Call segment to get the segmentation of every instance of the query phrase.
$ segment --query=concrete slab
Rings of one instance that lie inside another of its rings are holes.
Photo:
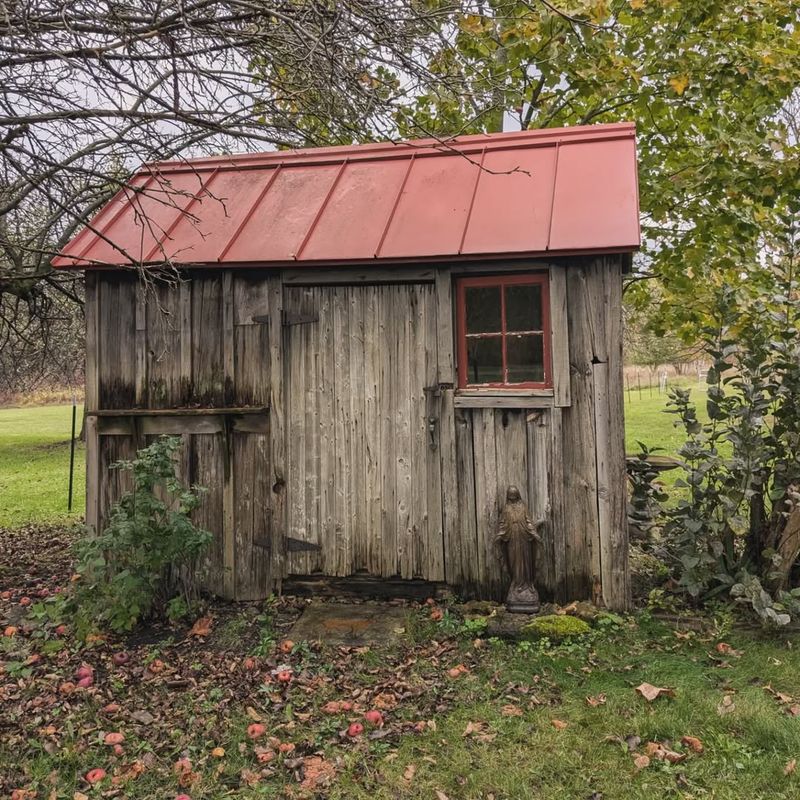
[[[410,612],[406,607],[379,603],[369,603],[355,604],[312,602],[305,609],[291,630],[290,637],[293,641],[320,641],[328,645],[366,646],[390,645],[397,642],[403,635],[407,617]]]

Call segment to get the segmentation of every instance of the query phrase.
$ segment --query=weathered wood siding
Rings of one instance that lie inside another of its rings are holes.
[[[130,475],[108,467],[119,459],[128,459],[158,434],[180,435],[183,441],[178,466],[181,477],[206,489],[195,520],[215,535],[207,559],[206,585],[215,593],[238,599],[262,598],[272,587],[273,560],[279,557],[273,514],[275,504],[270,457],[271,428],[268,410],[271,376],[268,325],[252,322],[253,314],[267,314],[266,274],[251,272],[240,275],[207,269],[188,275],[188,280],[141,283],[130,273],[106,272],[87,275],[87,412],[104,412],[87,418],[87,523],[97,527],[105,525],[110,507],[130,484]],[[195,415],[197,409],[217,409],[219,413]],[[252,410],[252,414],[229,413],[230,409]],[[134,417],[131,411],[147,412]],[[186,415],[174,414],[184,408]]]
[[[465,399],[455,388],[453,280],[480,265],[369,271],[195,270],[179,282],[143,286],[130,274],[106,272],[87,275],[87,410],[106,413],[87,418],[87,520],[101,526],[127,478],[106,466],[131,455],[152,434],[173,433],[183,437],[180,470],[187,479],[209,488],[196,518],[216,535],[208,559],[208,587],[217,593],[237,599],[264,597],[287,575],[368,575],[446,581],[468,596],[503,598],[507,585],[492,542],[508,484],[517,484],[534,517],[544,519],[536,560],[539,587],[547,599],[591,598],[621,609],[628,603],[626,504],[622,402],[621,257],[578,258],[549,266],[555,386],[553,397]]]

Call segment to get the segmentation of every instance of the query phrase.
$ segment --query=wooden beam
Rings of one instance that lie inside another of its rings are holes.
[[[192,408],[156,409],[102,409],[87,412],[86,416],[103,417],[161,417],[172,416],[189,417],[193,416],[250,415],[261,415],[269,413],[269,406],[261,407]]]
[[[437,267],[422,268],[411,266],[399,266],[394,268],[381,268],[351,269],[334,267],[322,270],[310,268],[306,269],[288,269],[283,272],[283,283],[287,285],[325,285],[336,284],[405,283],[433,282],[437,273]]]
[[[459,408],[489,409],[493,408],[500,409],[550,408],[554,406],[554,399],[552,395],[530,395],[498,394],[484,395],[458,392],[454,396],[454,407]]]
[[[566,268],[555,264],[550,271],[549,291],[550,311],[551,343],[551,364],[553,384],[554,405],[558,407],[568,407],[570,403],[570,376],[568,327],[567,285]]]

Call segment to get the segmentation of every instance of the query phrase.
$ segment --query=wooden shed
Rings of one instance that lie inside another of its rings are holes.
[[[55,267],[86,270],[87,521],[101,528],[125,476],[106,468],[161,433],[182,436],[181,475],[208,488],[197,519],[215,535],[208,561],[207,587],[221,596],[244,600],[263,598],[296,576],[448,584],[467,597],[502,599],[507,582],[491,544],[508,484],[517,484],[534,515],[546,518],[536,556],[539,589],[546,599],[588,598],[624,609],[629,595],[623,414],[621,283],[639,239],[635,130],[629,123],[462,137],[443,143],[430,140],[229,156],[146,165],[53,262]],[[166,266],[179,280],[142,281],[137,266]]]

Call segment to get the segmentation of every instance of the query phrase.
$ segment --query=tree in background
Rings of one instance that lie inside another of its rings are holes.
[[[396,133],[395,110],[417,94],[456,93],[457,73],[428,69],[434,53],[444,47],[456,4],[392,0],[351,0],[333,3],[326,0],[190,0],[112,0],[63,2],[59,0],[0,0],[0,339],[6,358],[17,364],[41,365],[61,358],[53,347],[68,330],[55,324],[66,316],[80,314],[82,291],[78,274],[51,271],[50,259],[128,180],[142,162],[246,150],[258,150],[387,137]],[[183,205],[184,197],[161,191],[161,202]],[[30,358],[31,343],[37,341],[37,358]]]
[[[660,282],[659,313],[651,315],[658,333],[668,329],[691,340],[711,312],[718,287],[748,283],[766,238],[779,224],[775,209],[781,199],[800,192],[797,137],[783,115],[800,80],[800,35],[794,5],[783,0],[728,1],[722,0],[542,0],[536,1],[487,0],[461,16],[452,46],[442,47],[430,67],[445,74],[459,66],[470,89],[460,94],[427,94],[401,113],[400,126],[409,133],[421,126],[441,134],[500,129],[505,111],[524,129],[627,120],[637,123],[644,249],[636,261],[637,277],[650,276]],[[648,282],[636,282],[626,294],[629,302],[642,308],[652,300]]]

